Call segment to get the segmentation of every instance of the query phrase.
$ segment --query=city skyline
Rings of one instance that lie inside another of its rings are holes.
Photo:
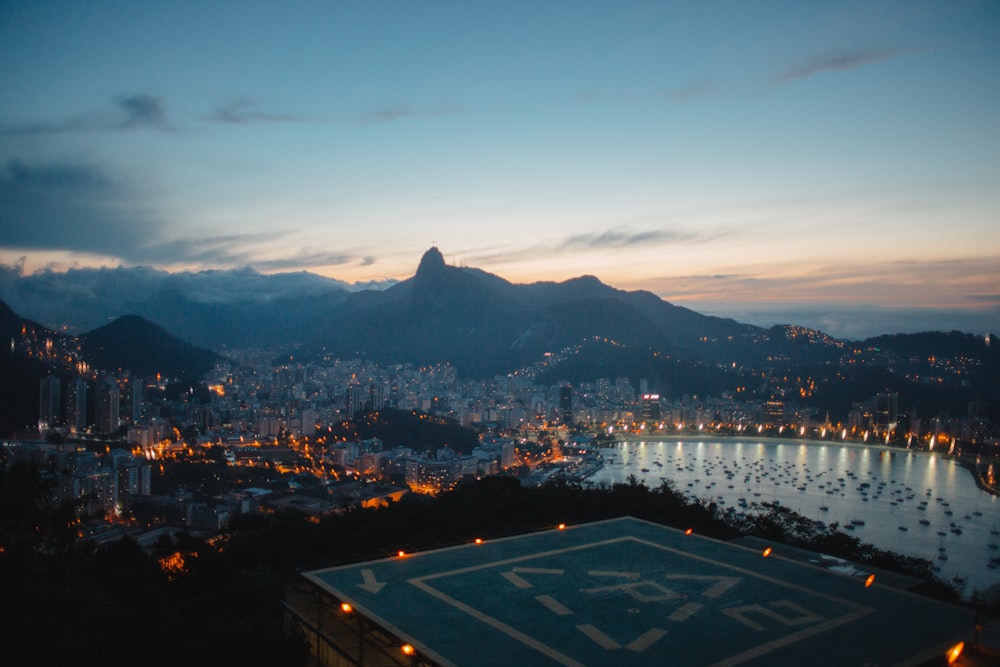
[[[149,7],[120,4],[9,7],[0,10],[0,78],[7,93],[0,103],[0,263],[23,271],[98,266],[148,266],[171,271],[252,267],[264,273],[305,270],[351,283],[401,280],[412,275],[421,252],[436,244],[450,263],[481,268],[515,282],[562,280],[589,273],[620,289],[647,289],[673,303],[753,323],[794,322],[848,337],[875,323],[883,332],[937,329],[1000,331],[1000,192],[1000,121],[997,117],[1000,8],[990,3],[847,3],[810,7],[792,3],[684,5],[632,2],[498,6],[300,3],[280,11],[261,4]]]

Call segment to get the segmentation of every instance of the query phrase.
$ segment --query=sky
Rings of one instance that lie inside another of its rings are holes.
[[[558,281],[589,273],[620,289],[647,289],[675,304],[759,324],[794,321],[838,334],[934,329],[1000,332],[1000,7],[997,1],[933,2],[637,2],[454,2],[409,0],[353,2],[76,2],[2,2],[0,19],[0,263],[32,272],[96,266],[145,266],[174,271],[252,267],[262,273],[308,271],[353,283],[399,280],[412,275],[423,252],[433,245],[453,264],[477,267],[515,282]]]

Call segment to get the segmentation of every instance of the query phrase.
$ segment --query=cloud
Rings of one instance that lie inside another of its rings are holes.
[[[860,265],[843,262],[832,264],[811,263],[798,265],[787,263],[746,266],[739,273],[665,276],[646,281],[649,288],[668,300],[711,302],[726,302],[739,294],[745,305],[753,303],[787,307],[792,305],[866,303],[888,307],[967,308],[988,308],[997,306],[995,288],[1000,257],[986,256],[947,260],[902,261]]]
[[[361,259],[360,266],[370,266],[376,264],[376,258],[372,256],[366,256]]]
[[[431,118],[460,113],[462,109],[454,105],[445,106],[436,109],[422,110],[414,109],[407,105],[399,103],[394,103],[381,108],[369,110],[356,117],[356,122],[363,124],[371,124],[386,123],[408,118]]]
[[[662,97],[671,101],[679,103],[683,103],[711,96],[719,92],[719,86],[706,79],[698,79],[686,83],[677,87],[664,90],[660,93]]]
[[[207,119],[214,121],[231,124],[274,123],[283,123],[302,122],[302,119],[292,115],[266,112],[255,109],[256,102],[249,98],[236,98],[217,108]]]
[[[560,244],[563,249],[592,248],[596,249],[629,247],[636,245],[645,245],[671,241],[689,241],[694,239],[696,235],[668,230],[651,230],[636,232],[629,232],[618,229],[605,231],[600,233],[581,234],[568,237]]]
[[[244,265],[251,259],[250,247],[270,245],[285,232],[224,235],[167,240],[164,235],[166,224],[143,202],[144,197],[137,185],[126,178],[110,174],[97,165],[62,163],[31,164],[20,160],[11,160],[0,169],[0,247],[25,250],[56,251],[112,257],[127,263],[177,264]]]
[[[141,129],[153,129],[163,131],[172,129],[167,117],[165,103],[162,98],[146,94],[135,94],[112,99],[112,107],[75,115],[60,121],[36,123],[17,124],[0,127],[0,134],[16,136],[85,132],[105,132]]]
[[[310,252],[303,250],[296,254],[274,259],[257,259],[252,261],[252,265],[256,268],[267,271],[295,268],[339,266],[353,262],[357,259],[354,255],[334,252]]]
[[[789,68],[778,76],[779,82],[787,82],[830,71],[839,71],[848,70],[894,58],[907,52],[908,49],[862,49],[829,54],[814,57],[808,61]]]
[[[122,256],[134,255],[136,249],[144,246],[159,233],[160,225],[138,202],[134,192],[126,185],[109,177],[102,169],[92,165],[50,163],[31,165],[19,160],[11,160],[0,168],[0,243],[7,247],[31,249],[68,249],[84,252]]]
[[[127,128],[134,128],[149,127],[159,129],[166,129],[168,125],[166,117],[165,106],[162,98],[152,96],[144,94],[118,98],[117,105],[127,115],[122,127]]]

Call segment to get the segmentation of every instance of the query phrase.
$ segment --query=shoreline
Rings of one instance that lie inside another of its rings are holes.
[[[891,445],[850,441],[829,441],[798,438],[780,438],[758,435],[750,437],[727,434],[713,434],[709,436],[697,434],[663,435],[638,436],[629,434],[624,436],[616,435],[615,440],[604,444],[612,446],[628,442],[652,441],[661,442],[677,440],[728,440],[737,439],[753,441],[758,440],[774,443],[797,443],[805,445],[813,445],[817,444],[856,448],[871,448],[894,453],[909,453],[928,456],[937,456],[947,460],[953,460],[968,471],[979,489],[994,496],[1000,496],[1000,488],[989,486],[980,473],[980,464],[963,456],[950,455],[946,453],[896,447]]]

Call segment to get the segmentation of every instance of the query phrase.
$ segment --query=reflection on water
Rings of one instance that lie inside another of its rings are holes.
[[[597,484],[625,482],[631,474],[655,489],[664,480],[671,481],[678,490],[697,498],[743,509],[755,502],[776,502],[810,518],[840,525],[844,530],[877,547],[931,560],[944,580],[965,579],[965,595],[1000,582],[1000,568],[990,567],[991,558],[1000,557],[1000,498],[978,489],[971,474],[955,461],[932,455],[868,446],[799,441],[674,439],[623,442],[602,451],[606,465],[587,481]]]

